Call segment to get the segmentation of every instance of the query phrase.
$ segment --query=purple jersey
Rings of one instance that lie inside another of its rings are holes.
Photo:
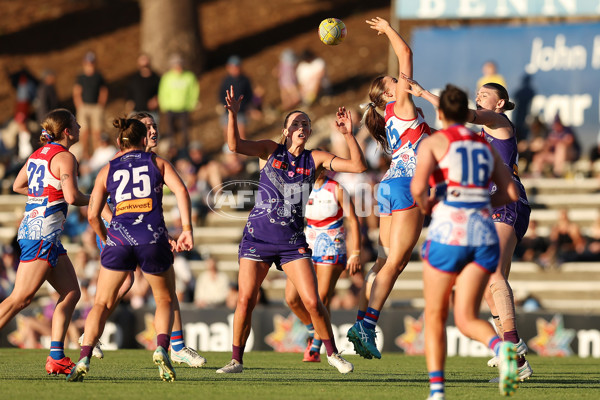
[[[492,136],[487,133],[483,127],[481,131],[483,137],[493,146],[500,156],[503,162],[508,169],[519,191],[519,201],[527,205],[528,205],[527,195],[518,175],[518,155],[516,135],[514,126],[510,121],[506,115],[502,114],[508,120],[513,130],[513,136],[508,139],[499,139]],[[492,184],[490,191],[493,194],[496,190],[496,186]]]
[[[130,245],[136,246],[156,243],[160,240],[168,240],[167,231],[164,220],[162,207],[163,187],[164,181],[161,173],[156,166],[153,159],[154,154],[141,151],[131,151],[111,161],[106,184],[109,193],[114,205],[112,220],[108,229],[107,246]]]
[[[288,152],[285,144],[280,144],[270,157],[260,173],[259,189],[254,207],[251,211],[243,235],[268,243],[279,244],[294,244],[305,241],[304,230],[304,207],[307,202],[315,180],[315,164],[310,150],[304,150],[297,158]]]

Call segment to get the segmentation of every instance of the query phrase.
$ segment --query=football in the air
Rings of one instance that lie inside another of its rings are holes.
[[[319,28],[319,34],[320,40],[324,43],[328,45],[337,45],[343,41],[346,36],[347,32],[346,26],[340,19],[334,18],[327,18],[320,23]]]

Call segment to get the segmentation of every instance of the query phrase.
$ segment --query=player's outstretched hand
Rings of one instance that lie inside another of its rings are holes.
[[[336,115],[336,127],[338,131],[344,135],[352,133],[352,119],[351,112],[344,107],[340,107]]]
[[[371,26],[370,27],[370,28],[376,30],[378,35],[386,34],[385,33],[386,29],[390,27],[390,25],[388,21],[384,19],[379,17],[376,17],[369,20],[364,21]]]
[[[235,97],[234,90],[233,86],[230,86],[230,90],[226,90],[226,95],[225,97],[226,105],[224,106],[226,109],[234,114],[238,113],[240,109],[241,102],[244,97],[245,96],[241,95],[236,99]]]
[[[411,94],[416,97],[421,97],[424,91],[424,90],[420,84],[415,80],[410,78],[406,75],[403,73],[401,73],[401,78],[409,83],[410,87],[409,89],[405,89],[405,91]]]

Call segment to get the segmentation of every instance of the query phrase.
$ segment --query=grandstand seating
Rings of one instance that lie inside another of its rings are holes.
[[[592,313],[600,310],[600,260],[593,262],[566,263],[553,270],[544,270],[534,263],[514,262],[510,279],[517,302],[530,295],[537,298],[545,310],[553,312],[575,312]],[[567,208],[571,219],[582,227],[583,233],[600,215],[600,180],[593,178],[580,179],[525,179],[524,183],[533,209],[532,216],[538,223],[538,234],[547,235],[561,208]],[[219,260],[220,269],[227,272],[234,281],[237,277],[237,249],[248,211],[228,211],[224,213],[209,213],[203,226],[194,227],[194,235],[198,250],[203,257],[209,254]],[[422,266],[419,261],[411,261],[397,282],[388,302],[389,306],[423,307],[421,274]],[[25,200],[23,196],[5,194],[0,196],[0,243],[7,243],[14,238]],[[282,301],[285,282],[283,273],[273,268],[263,286],[269,299]],[[190,261],[192,270],[195,276],[205,268],[205,261]],[[174,196],[165,196],[164,206],[166,210],[175,206]],[[349,279],[342,279],[338,285],[338,291],[347,290],[350,284]],[[65,243],[65,247],[72,254],[79,249],[79,244]],[[377,239],[377,231],[370,233],[371,238]],[[166,218],[171,218],[167,211]]]

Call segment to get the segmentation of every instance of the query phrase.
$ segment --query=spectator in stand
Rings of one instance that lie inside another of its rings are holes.
[[[330,85],[329,81],[327,77],[325,60],[317,56],[309,49],[305,49],[302,54],[296,70],[296,73],[300,91],[302,103],[310,107],[317,99],[321,95],[328,92]]]
[[[198,104],[200,89],[199,83],[197,78],[193,72],[184,69],[184,61],[181,55],[177,54],[173,54],[169,59],[170,68],[160,79],[158,91],[158,102],[160,109],[164,116],[166,123],[166,130],[163,134],[167,137],[173,137],[179,146],[186,146],[189,140],[190,118],[190,113],[195,109]],[[180,131],[180,135],[175,134]]]
[[[46,69],[42,75],[42,81],[38,88],[35,100],[33,104],[34,106],[37,121],[40,125],[48,113],[52,110],[58,108],[58,98],[55,85],[56,81],[56,76],[53,70]]]
[[[152,114],[156,122],[158,123],[159,112],[158,93],[160,80],[160,76],[150,67],[150,59],[148,55],[142,53],[137,58],[138,71],[134,74],[129,83],[127,98],[126,109],[128,113],[135,111],[146,111]]]
[[[243,96],[241,101],[240,108],[237,119],[240,137],[245,140],[246,136],[248,120],[248,115],[252,107],[254,95],[251,81],[242,71],[242,61],[240,57],[236,55],[231,55],[227,61],[226,66],[227,74],[223,80],[219,89],[218,95],[220,103],[224,105],[221,121],[221,125],[224,131],[224,136],[226,136],[227,130],[228,118],[229,118],[227,109],[225,108],[226,104],[225,98],[223,94],[232,87],[235,93]]]
[[[482,75],[477,82],[477,89],[481,87],[487,83],[495,83],[499,84],[508,89],[504,78],[500,73],[499,75],[497,65],[493,60],[487,60],[482,66]]]
[[[578,160],[580,155],[580,147],[574,131],[562,123],[559,113],[557,113],[555,117],[550,131],[545,142],[542,150],[534,155],[532,162],[532,173],[538,176],[542,174],[547,166],[551,167],[552,173],[555,177],[563,177],[567,171],[568,164]]]
[[[94,52],[88,51],[85,56],[82,63],[83,69],[83,73],[79,75],[73,88],[73,100],[77,113],[77,119],[81,125],[80,137],[80,141],[82,148],[82,159],[88,159],[91,154],[91,149],[98,146],[104,122],[104,112],[108,98],[108,88],[102,74],[98,71],[96,63],[96,56]],[[90,147],[90,134],[91,136],[91,148]]]
[[[296,75],[297,61],[296,53],[290,48],[286,48],[281,53],[277,69],[277,73],[280,92],[281,109],[284,111],[290,110],[299,104],[301,99]]]
[[[600,260],[600,213],[599,211],[598,216],[593,224],[589,229],[587,235],[585,235],[586,242],[586,246],[584,252],[579,258],[580,261],[596,261]]]
[[[515,251],[515,256],[522,261],[535,262],[539,262],[539,257],[549,248],[549,241],[547,237],[540,236],[537,231],[537,221],[534,219],[530,219],[529,225],[526,233],[522,240],[517,245]]]
[[[5,129],[0,131],[0,136],[3,148],[1,157],[2,162],[5,167],[4,177],[16,176],[30,154],[39,147],[39,125],[33,120],[28,118],[25,113],[19,111],[15,116],[8,124]]]
[[[228,296],[230,285],[230,280],[226,273],[218,270],[217,262],[213,257],[209,257],[206,261],[206,270],[199,275],[196,281],[196,285],[194,295],[194,302],[197,308],[205,308],[225,305]]]
[[[89,165],[91,169],[94,176],[96,175],[98,171],[108,163],[114,156],[118,151],[111,138],[107,133],[101,133],[100,139],[99,146],[94,149],[92,156],[89,161]]]
[[[520,164],[524,164],[523,168],[519,168],[524,172],[531,172],[531,164],[535,155],[543,150],[548,133],[548,128],[539,115],[535,115],[529,125],[529,134],[527,140],[518,141],[518,148]]]
[[[31,107],[36,95],[37,87],[39,83],[38,79],[31,73],[27,67],[21,66],[18,70],[12,73],[6,71],[11,84],[16,92],[16,100],[14,114],[15,116],[21,113],[28,117],[31,115]]]
[[[545,268],[559,267],[564,262],[578,261],[580,254],[584,253],[586,245],[586,241],[578,225],[570,220],[567,209],[560,209],[557,221],[552,228],[549,238],[550,244],[548,248],[544,253],[540,255],[540,263]]]

